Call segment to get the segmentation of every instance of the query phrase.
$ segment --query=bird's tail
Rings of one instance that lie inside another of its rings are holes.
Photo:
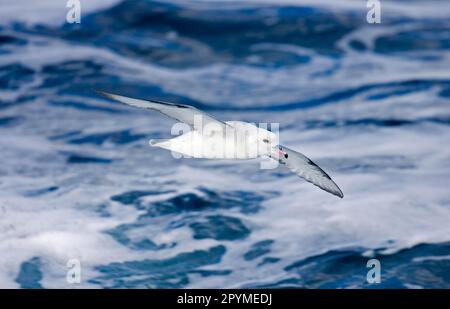
[[[159,145],[166,142],[170,140],[171,139],[152,139],[149,142],[149,144],[150,146],[159,147],[163,145]]]

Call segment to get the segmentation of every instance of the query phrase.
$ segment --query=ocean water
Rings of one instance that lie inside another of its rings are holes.
[[[0,1],[0,288],[244,288],[267,287],[325,288],[450,288],[450,25],[448,1],[382,1],[382,24],[366,23],[366,1],[82,1],[81,24],[66,24],[66,1]],[[95,88],[135,97],[150,98],[194,105],[223,120],[280,123],[280,142],[307,155],[331,175],[346,195],[342,201],[282,169],[260,170],[258,160],[231,162],[174,158],[165,150],[148,147],[148,139],[170,137],[171,120],[159,114],[127,107],[99,96]],[[368,284],[366,261],[375,258],[381,262],[381,284]],[[81,283],[71,284],[67,282],[68,261],[75,259],[81,264]]]

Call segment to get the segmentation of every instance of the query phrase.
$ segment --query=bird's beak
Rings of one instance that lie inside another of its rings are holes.
[[[286,158],[287,157],[287,153],[280,149],[279,150],[279,156],[282,157]]]
[[[277,153],[279,159],[284,158],[284,159],[288,157],[286,156],[288,156],[286,152],[282,150],[282,148],[278,146],[274,147],[276,148],[275,153]]]

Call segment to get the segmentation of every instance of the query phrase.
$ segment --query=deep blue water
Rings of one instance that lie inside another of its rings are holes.
[[[218,1],[105,1],[83,2],[81,24],[65,24],[66,7],[59,1],[38,3],[32,11],[27,1],[7,1],[0,4],[0,141],[2,163],[0,169],[0,287],[44,288],[67,287],[140,288],[232,288],[265,287],[330,288],[450,288],[450,107],[450,24],[447,1],[382,1],[382,24],[367,24],[365,1],[222,2]],[[150,98],[193,105],[221,119],[280,123],[281,143],[301,151],[326,169],[343,190],[346,198],[339,200],[282,169],[260,170],[257,161],[239,162],[175,159],[165,150],[148,147],[148,139],[169,137],[172,121],[159,114],[123,106],[99,96],[95,88],[135,97]],[[74,286],[66,282],[67,260],[78,259],[81,264],[81,283]],[[381,262],[381,284],[366,283],[367,261],[374,258]]]

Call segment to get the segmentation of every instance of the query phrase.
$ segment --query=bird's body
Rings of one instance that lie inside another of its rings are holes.
[[[252,159],[265,156],[269,157],[284,165],[294,173],[324,190],[342,198],[343,193],[330,177],[318,166],[308,158],[302,154],[286,147],[278,144],[278,138],[274,133],[250,123],[239,121],[231,121],[223,122],[191,106],[157,101],[136,99],[104,92],[99,92],[104,96],[132,106],[158,111],[187,125],[189,130],[183,130],[182,134],[170,139],[151,140],[150,145],[162,148],[190,157],[208,159]]]
[[[268,140],[272,140],[276,138],[275,134],[262,128],[259,128],[253,124],[239,121],[226,121],[227,126],[223,129],[219,126],[204,127],[202,132],[198,130],[192,130],[171,139],[155,140],[150,141],[150,145],[173,151],[193,158],[216,159],[254,159],[265,155],[269,156],[271,152],[271,148],[270,144],[262,143],[258,143],[260,137],[264,136]]]

